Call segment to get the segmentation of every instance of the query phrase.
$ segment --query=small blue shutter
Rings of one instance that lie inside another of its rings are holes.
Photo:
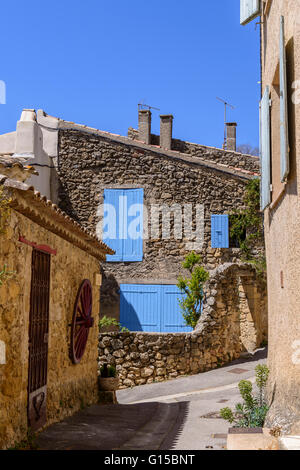
[[[261,171],[261,210],[263,210],[269,205],[271,201],[270,184],[270,160],[271,156],[270,151],[270,108],[269,87],[267,86],[264,93],[263,97],[260,103],[260,149]]]
[[[285,17],[281,16],[280,21],[280,140],[281,182],[285,181],[289,173],[289,150],[288,127],[288,111],[287,88],[287,82],[286,59],[285,37],[284,26],[284,18]]]
[[[119,216],[120,218],[119,209],[119,199],[123,192],[122,190],[106,189],[104,191],[104,220],[106,219],[107,223],[107,227],[103,227],[104,234],[103,239],[107,245],[115,251],[115,255],[107,255],[107,262],[118,262],[122,260],[123,251],[122,246],[122,241],[119,237]],[[114,237],[110,236],[109,233],[113,233],[116,235]],[[105,236],[105,232],[109,232],[107,237]]]
[[[123,261],[143,261],[143,205],[144,193],[143,189],[127,189],[129,190],[124,190],[125,202],[127,213],[124,217],[124,228],[123,251]]]
[[[211,215],[211,244],[212,248],[229,248],[229,215]]]
[[[240,24],[245,25],[251,21],[255,18],[260,15],[260,0],[240,0]]]

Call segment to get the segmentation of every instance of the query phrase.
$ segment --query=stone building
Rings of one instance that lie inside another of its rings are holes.
[[[87,230],[83,228],[49,200],[26,183],[37,172],[31,167],[26,167],[22,158],[0,156],[1,220],[0,253],[0,448],[6,448],[25,438],[29,427],[34,431],[72,414],[84,406],[96,402],[98,398],[97,383],[97,372],[100,272],[99,263],[104,261],[107,254],[114,252]],[[4,210],[3,204],[7,205],[8,211]]]
[[[267,1],[242,1],[242,23],[246,23],[255,17],[261,15],[261,60],[262,82],[261,119],[262,204],[264,219],[268,282],[269,338],[269,353],[268,362],[270,370],[269,390],[268,390],[271,407],[268,418],[268,425],[281,425],[286,432],[300,434],[300,428],[300,320],[299,316],[300,302],[300,239],[299,235],[300,215],[300,109],[299,102],[300,46],[300,0],[269,0]]]
[[[112,316],[120,320],[122,325],[134,331],[179,332],[190,331],[184,324],[178,302],[180,293],[176,286],[179,274],[186,274],[181,266],[185,256],[192,250],[202,255],[204,265],[211,271],[226,262],[239,262],[240,250],[229,236],[229,214],[242,207],[246,183],[259,175],[259,158],[235,152],[235,123],[228,123],[228,150],[213,148],[174,139],[172,135],[173,115],[162,115],[160,137],[151,133],[151,111],[139,110],[138,129],[128,128],[128,138],[51,117],[41,110],[35,113],[29,110],[23,112],[15,133],[0,137],[0,147],[18,157],[29,151],[29,162],[38,169],[44,153],[50,161],[48,171],[49,189],[52,199],[67,213],[84,227],[102,237],[115,251],[115,256],[107,256],[107,262],[102,265],[103,283],[101,291],[101,315]],[[264,320],[263,333],[265,338],[267,326]],[[23,136],[26,123],[27,141]],[[256,337],[259,344],[260,333]],[[43,136],[40,140],[34,136]],[[47,186],[45,179],[41,182]]]

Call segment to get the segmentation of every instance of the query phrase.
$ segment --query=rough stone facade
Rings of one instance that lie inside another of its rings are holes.
[[[213,369],[239,357],[242,351],[254,351],[267,337],[267,310],[265,286],[252,268],[247,265],[240,265],[228,263],[217,268],[211,273],[211,277],[205,286],[205,295],[206,299],[202,315],[194,332],[177,334],[118,332],[101,334],[99,344],[99,368],[104,363],[115,365],[119,375],[122,388],[162,381],[175,378],[182,375],[199,373]]]
[[[271,141],[271,181],[272,185],[271,204],[264,210],[264,224],[268,279],[269,326],[269,341],[268,364],[270,371],[268,394],[271,406],[267,421],[268,428],[278,424],[285,432],[300,436],[300,315],[300,239],[299,235],[300,219],[300,116],[299,93],[300,57],[300,27],[299,0],[274,0],[261,5],[265,7],[261,22],[262,93],[269,85],[271,105],[270,109],[271,117],[270,135]],[[280,47],[279,49],[281,15],[284,19],[287,79],[288,133],[290,170],[286,182],[281,182],[281,159],[280,152],[284,145],[280,141],[282,122],[280,107],[281,95],[279,73]]]
[[[59,203],[61,208],[77,220],[85,227],[95,231],[100,218],[97,212],[99,205],[103,203],[103,192],[105,188],[144,188],[144,203],[148,209],[153,204],[191,204],[204,204],[204,243],[200,252],[207,269],[211,270],[225,262],[236,262],[240,257],[239,248],[215,249],[211,248],[211,214],[231,213],[235,209],[242,208],[245,186],[257,168],[256,158],[219,150],[204,148],[206,161],[174,152],[170,152],[124,138],[120,140],[111,135],[98,134],[84,129],[65,124],[59,131],[58,175],[60,182]],[[118,317],[119,313],[119,298],[118,291],[120,283],[133,283],[176,284],[178,276],[184,273],[181,264],[189,250],[184,239],[177,240],[173,238],[168,240],[150,238],[144,241],[144,258],[142,262],[131,263],[104,263],[103,268],[103,277],[101,314]],[[213,159],[218,160],[220,155],[229,159],[233,156],[232,168],[215,164]],[[241,167],[245,167],[248,159],[252,172],[233,167],[239,162]]]
[[[42,201],[31,190],[25,191],[26,185],[21,185],[22,191],[14,190],[12,205],[18,206],[18,210],[12,209],[6,234],[0,236],[0,267],[6,265],[8,270],[14,272],[13,277],[7,280],[0,288],[0,342],[3,347],[0,363],[0,448],[5,448],[25,438],[28,428],[27,412],[28,392],[29,326],[31,281],[32,247],[19,241],[20,236],[39,245],[47,245],[57,251],[51,257],[49,323],[47,397],[47,425],[60,420],[72,414],[83,406],[97,402],[97,361],[99,306],[99,289],[95,276],[99,271],[99,260],[85,250],[75,246],[76,228],[73,223],[67,220],[60,236],[52,232],[59,231],[58,217],[62,217],[61,213],[54,214],[51,220],[47,222],[47,210],[52,210],[47,201]],[[96,324],[90,331],[85,353],[80,364],[74,365],[69,356],[71,331],[70,326],[72,319],[76,294],[83,279],[90,279],[93,289],[93,316]],[[75,238],[73,243],[66,240],[68,223],[72,223],[73,230],[69,236]],[[82,238],[88,238],[87,234],[82,233]],[[16,191],[20,194],[17,200]],[[23,212],[27,214],[20,213],[21,207]]]
[[[226,150],[205,146],[176,139],[172,139],[172,144],[171,149],[175,151],[201,159],[204,161],[210,161],[228,166],[229,167],[243,169],[256,173],[260,171],[260,166],[259,157],[242,154],[238,152]],[[138,130],[131,128],[128,129],[128,138],[135,140],[139,140],[139,135]],[[151,133],[151,144],[154,145],[159,146],[160,142],[160,137]]]

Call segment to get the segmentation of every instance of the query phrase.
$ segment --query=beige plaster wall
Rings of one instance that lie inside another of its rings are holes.
[[[280,193],[279,183],[275,184],[271,207],[265,211],[265,230],[268,276],[269,343],[269,354],[270,380],[268,394],[272,404],[268,419],[268,425],[280,424],[286,432],[300,433],[300,271],[300,203],[299,199],[300,181],[300,98],[298,91],[298,101],[292,86],[295,80],[300,80],[300,0],[272,0],[269,15],[263,18],[262,35],[262,76],[263,90],[267,84],[272,87],[279,59],[279,33],[280,15],[285,16],[285,26],[289,98],[288,102],[289,112],[289,131],[291,172],[282,197],[278,197]],[[279,107],[271,108],[272,130],[276,128],[279,118]],[[279,139],[274,136],[272,142],[272,158],[276,159],[279,154]]]
[[[19,235],[39,244],[46,244],[57,250],[57,256],[51,256],[51,276],[48,366],[48,395],[47,400],[48,420],[47,424],[60,420],[87,405],[97,401],[97,361],[99,306],[99,288],[95,284],[95,273],[99,272],[99,262],[85,252],[34,223],[19,213],[12,211],[10,225],[5,236],[0,236],[0,269],[5,263],[10,271],[15,271],[15,276],[0,288],[0,341],[4,342],[6,347],[6,364],[0,364],[0,449],[12,445],[25,437],[27,430],[27,391],[28,369],[28,336],[29,320],[32,248],[18,241]],[[96,324],[90,331],[87,347],[81,363],[74,366],[69,358],[70,328],[76,294],[81,283],[84,278],[89,278],[93,286],[93,316]]]

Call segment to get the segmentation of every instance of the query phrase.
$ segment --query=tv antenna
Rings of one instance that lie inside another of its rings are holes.
[[[218,97],[216,98],[224,104],[224,138],[223,149],[226,149],[227,147],[227,140],[226,131],[227,113],[227,106],[231,108],[231,109],[235,109],[235,106],[232,105],[228,102]]]
[[[138,103],[138,110],[148,109],[149,110],[153,109],[159,111],[160,111],[160,109],[155,107],[153,107],[143,103]]]

